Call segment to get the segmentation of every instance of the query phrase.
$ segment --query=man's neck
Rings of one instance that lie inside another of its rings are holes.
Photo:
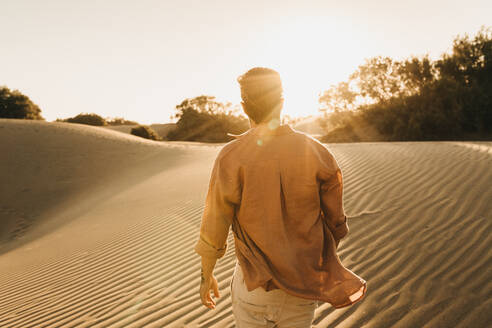
[[[273,130],[277,128],[280,124],[280,117],[274,117],[264,122],[259,123],[255,123],[254,121],[250,119],[250,124],[251,128],[268,129]]]

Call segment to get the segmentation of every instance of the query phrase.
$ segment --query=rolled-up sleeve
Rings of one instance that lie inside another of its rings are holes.
[[[218,249],[217,248],[217,247],[208,242],[203,239],[203,238],[201,234],[195,246],[195,251],[200,255],[206,257],[219,258],[223,257],[225,253],[227,248],[227,244],[225,244],[222,248]]]
[[[319,175],[320,179],[320,203],[324,218],[335,239],[338,240],[342,239],[349,231],[347,220],[343,205],[343,179],[341,170],[332,155],[329,152],[324,154],[321,172]]]
[[[240,193],[237,178],[231,165],[219,155],[215,161],[210,180],[203,213],[199,237],[194,248],[195,252],[204,257],[220,258],[224,256],[227,248],[227,239],[230,227],[238,204],[240,200]]]

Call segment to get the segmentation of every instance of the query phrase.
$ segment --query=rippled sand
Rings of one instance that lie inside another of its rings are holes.
[[[233,241],[230,237],[228,253],[219,261],[215,272],[222,295],[214,312],[201,306],[198,296],[200,259],[192,250],[197,237],[210,171],[215,157],[221,146],[189,143],[153,142],[111,130],[75,124],[0,119],[0,313],[0,327],[234,327],[228,288],[235,263]],[[368,281],[368,292],[364,300],[351,307],[335,310],[325,303],[316,310],[314,327],[487,327],[492,320],[492,142],[400,142],[395,143],[365,143],[328,145],[340,164],[345,180],[345,209],[349,216],[350,233],[340,246],[340,257],[345,265]]]

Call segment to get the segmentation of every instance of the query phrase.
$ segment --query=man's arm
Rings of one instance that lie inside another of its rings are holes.
[[[320,177],[320,203],[324,218],[335,240],[336,246],[338,247],[339,242],[348,232],[347,218],[343,206],[343,179],[341,170],[332,155],[327,151],[324,155],[323,169],[321,170]]]
[[[215,297],[219,297],[217,282],[213,274],[213,270],[215,266],[217,259],[223,257],[227,248],[227,239],[229,231],[235,212],[235,207],[239,202],[240,197],[237,179],[231,171],[230,167],[224,165],[219,154],[215,162],[212,172],[205,204],[205,208],[203,213],[199,238],[195,246],[195,250],[202,258],[200,293],[202,304],[211,309],[215,308],[215,302],[210,295],[211,289],[214,293]]]

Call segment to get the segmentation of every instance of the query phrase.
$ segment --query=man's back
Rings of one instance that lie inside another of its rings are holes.
[[[202,251],[211,244],[224,251],[225,234],[231,225],[234,233],[237,258],[244,272],[244,280],[249,291],[262,286],[266,291],[278,287],[295,296],[329,302],[338,308],[356,302],[348,297],[365,287],[365,281],[342,266],[336,254],[336,244],[348,231],[343,205],[342,175],[336,161],[326,147],[310,137],[294,130],[286,124],[274,129],[251,129],[236,140],[224,146],[217,158],[212,175],[206,208],[202,223],[202,234],[208,242],[197,243],[197,252]]]

